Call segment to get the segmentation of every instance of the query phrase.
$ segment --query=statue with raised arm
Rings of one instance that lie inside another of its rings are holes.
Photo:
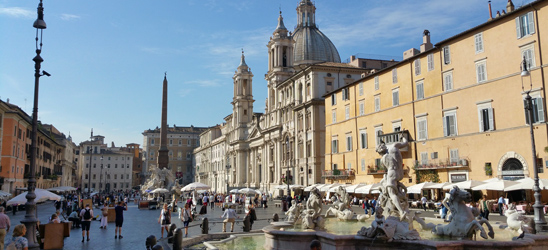
[[[403,162],[400,150],[408,145],[406,137],[402,137],[400,142],[396,143],[389,149],[382,140],[376,150],[382,157],[381,160],[381,165],[387,169],[387,172],[381,181],[382,185],[381,191],[385,191],[382,194],[383,198],[383,202],[386,202],[385,212],[388,215],[395,215],[396,209],[401,222],[405,220],[408,212],[408,206],[406,194],[407,191],[405,186],[400,181],[404,178],[403,167]]]

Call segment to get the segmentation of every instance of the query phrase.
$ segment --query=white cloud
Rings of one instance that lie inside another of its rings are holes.
[[[61,17],[61,19],[67,21],[77,19],[81,18],[79,17],[81,16],[71,14],[62,14]]]
[[[4,15],[17,18],[31,18],[35,16],[35,13],[31,11],[18,7],[0,7],[0,15]]]

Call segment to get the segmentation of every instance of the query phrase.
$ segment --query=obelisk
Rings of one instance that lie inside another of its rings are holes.
[[[159,169],[163,169],[168,167],[169,159],[168,157],[167,138],[168,127],[167,122],[167,73],[165,73],[163,83],[162,106],[161,124],[160,133],[160,147],[158,151],[157,165]]]

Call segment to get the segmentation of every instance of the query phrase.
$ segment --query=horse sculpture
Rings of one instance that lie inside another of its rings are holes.
[[[465,202],[469,202],[471,199],[470,193],[460,189],[456,186],[450,191],[449,206],[452,214],[453,214],[451,222],[447,225],[438,225],[432,229],[432,233],[439,235],[444,235],[452,237],[455,237],[472,239],[476,232],[480,231],[480,236],[485,239],[489,237],[494,238],[494,234],[493,229],[489,222],[484,218],[476,220],[469,207],[466,206]],[[483,223],[487,225],[489,232],[488,235],[483,227]]]

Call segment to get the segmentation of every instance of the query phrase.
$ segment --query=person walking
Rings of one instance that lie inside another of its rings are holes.
[[[181,219],[183,221],[183,225],[185,229],[185,237],[188,237],[188,226],[191,221],[191,213],[190,206],[187,202],[187,204],[185,204],[183,211],[183,215]]]
[[[20,250],[28,250],[28,241],[25,237],[25,235],[27,231],[26,227],[24,224],[20,224],[16,226],[15,225],[12,237],[8,238],[5,245],[7,247],[11,245],[12,244],[14,244],[15,249]]]
[[[167,234],[168,230],[168,228],[171,223],[171,212],[168,208],[168,205],[164,203],[163,208],[161,211],[161,214],[157,222],[161,224],[161,238],[163,238],[164,232],[164,228]]]
[[[372,211],[371,215],[374,215],[375,214],[375,210],[376,208],[377,202],[375,197],[373,197],[373,198],[370,203],[371,203],[371,211]]]
[[[105,202],[103,208],[101,208],[102,215],[100,227],[102,229],[106,229],[108,224],[108,206]]]
[[[211,210],[214,210],[215,202],[215,198],[212,193],[209,195],[209,201]]]
[[[255,220],[257,220],[256,212],[253,205],[249,205],[248,208],[248,214],[247,212],[246,217],[249,216],[250,220],[250,230],[252,230],[252,227]]]
[[[3,250],[4,248],[4,241],[7,231],[8,233],[11,225],[9,217],[3,212],[5,212],[5,208],[0,206],[0,250]]]
[[[424,195],[421,199],[421,201],[424,211],[427,211],[427,199]]]
[[[123,220],[124,222],[123,213],[125,211],[127,211],[127,203],[120,201],[116,207],[115,208],[115,216],[116,214],[115,223],[115,239],[120,238],[118,239],[122,239],[124,237],[121,235]]]
[[[490,213],[488,208],[487,201],[487,195],[483,195],[483,197],[479,202],[479,206],[480,216],[488,220],[489,214]]]
[[[90,240],[89,233],[91,221],[93,217],[93,210],[91,209],[89,204],[86,204],[85,209],[83,209],[80,211],[80,215],[82,228],[82,242],[84,242],[84,236],[87,235],[87,241],[89,241]]]
[[[505,200],[502,195],[501,195],[498,200],[498,205],[499,213],[502,217],[504,215],[503,210],[505,202]]]
[[[267,207],[267,196],[268,195],[264,194],[262,196],[262,203],[263,209],[266,209]]]
[[[226,223],[229,222],[231,223],[231,232],[233,232],[235,221],[236,218],[239,218],[236,213],[234,209],[234,205],[230,205],[228,209],[226,209],[222,216],[219,218],[225,218],[225,220],[223,222],[223,232],[226,232]]]

